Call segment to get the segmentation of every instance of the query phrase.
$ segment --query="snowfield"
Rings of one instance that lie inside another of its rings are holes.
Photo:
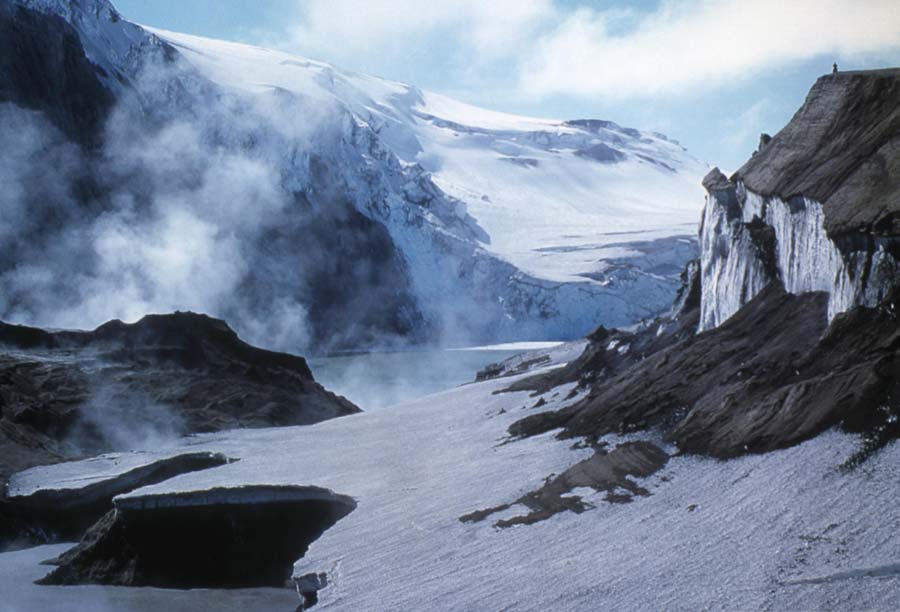
[[[603,262],[637,256],[636,243],[677,236],[694,237],[704,198],[700,180],[709,168],[661,134],[625,128],[606,121],[567,121],[517,116],[479,108],[405,84],[339,70],[326,63],[301,58],[283,52],[144,27],[177,48],[191,64],[218,84],[256,94],[280,89],[326,102],[338,102],[374,129],[400,160],[421,165],[445,193],[461,201],[488,235],[484,248],[539,279],[576,283],[605,268]],[[688,259],[689,248],[667,256],[672,263]]]
[[[900,559],[897,555],[900,517],[895,494],[900,471],[900,444],[892,444],[851,474],[836,469],[858,447],[856,437],[831,432],[791,449],[727,461],[685,456],[673,457],[663,470],[640,483],[652,493],[624,504],[611,504],[588,488],[574,491],[596,507],[580,514],[565,511],[539,523],[498,530],[492,522],[526,512],[518,505],[478,523],[460,523],[460,515],[513,501],[592,452],[548,435],[508,442],[505,429],[513,421],[533,411],[537,398],[520,393],[494,395],[516,378],[468,385],[406,404],[304,427],[239,431],[186,438],[182,447],[158,452],[157,457],[195,449],[219,452],[241,460],[226,466],[188,474],[124,495],[131,500],[165,494],[256,484],[313,485],[355,498],[359,507],[325,533],[295,565],[295,577],[314,572],[327,572],[331,584],[319,593],[321,610],[535,610],[656,609],[677,610],[894,608],[900,597]],[[72,464],[31,469],[12,480],[13,492],[71,485]],[[109,459],[73,464],[87,478],[109,476]],[[546,394],[545,410],[560,408],[571,387],[566,385]],[[627,438],[608,438],[614,444]]]

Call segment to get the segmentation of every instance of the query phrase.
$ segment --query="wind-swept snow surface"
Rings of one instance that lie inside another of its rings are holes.
[[[257,484],[316,486],[353,497],[358,507],[321,536],[295,566],[294,574],[327,573],[328,586],[318,593],[322,610],[544,610],[647,609],[692,610],[892,607],[900,596],[900,576],[896,571],[900,516],[895,501],[900,445],[892,444],[858,470],[844,473],[836,468],[858,447],[856,438],[832,432],[790,449],[726,461],[674,455],[659,473],[637,482],[651,494],[628,503],[611,504],[589,488],[572,491],[594,506],[581,514],[562,512],[535,524],[498,529],[493,522],[529,512],[518,504],[481,522],[462,523],[459,516],[511,502],[593,453],[548,435],[508,442],[505,430],[511,422],[537,410],[536,399],[524,393],[492,394],[515,380],[507,378],[460,388],[403,405],[300,428],[232,432],[192,438],[187,445],[241,459],[229,465],[186,475],[124,495],[121,499]],[[29,474],[29,486],[38,478],[51,488],[67,481],[69,469],[50,466]],[[565,405],[569,385],[546,393],[544,410]],[[611,445],[638,438],[606,438]]]

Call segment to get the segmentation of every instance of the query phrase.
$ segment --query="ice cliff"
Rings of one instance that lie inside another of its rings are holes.
[[[791,294],[819,291],[829,293],[828,320],[856,305],[873,306],[881,302],[898,282],[898,243],[900,211],[900,69],[835,74],[820,78],[791,122],[729,179],[717,169],[710,171],[703,183],[708,195],[700,232],[702,293],[699,331],[714,329],[738,311],[772,280],[779,280]]]

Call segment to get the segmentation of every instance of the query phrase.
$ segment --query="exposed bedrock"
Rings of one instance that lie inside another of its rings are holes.
[[[180,474],[207,469],[227,464],[229,458],[217,453],[198,452],[173,456],[129,470],[112,478],[97,481],[78,487],[66,489],[40,489],[25,495],[10,496],[3,505],[5,517],[15,527],[16,540],[9,540],[13,534],[0,532],[0,549],[16,547],[20,544],[46,543],[79,540],[87,529],[113,508],[113,497],[141,487],[159,483]]]
[[[85,536],[80,544],[57,559],[58,567],[39,582],[43,584],[69,585],[90,583],[129,586],[152,586],[168,588],[233,588],[287,585],[295,562],[305,554],[310,544],[332,525],[352,511],[357,505],[352,498],[317,487],[275,486],[248,486],[231,489],[220,488],[197,492],[116,498],[114,510],[105,515]]]
[[[580,513],[592,507],[579,496],[572,494],[572,490],[583,487],[606,493],[604,500],[611,503],[629,503],[635,495],[646,496],[650,493],[631,477],[646,478],[663,468],[670,457],[656,445],[643,441],[620,444],[610,452],[600,449],[591,457],[575,464],[558,476],[548,480],[543,486],[524,495],[512,503],[473,512],[459,518],[463,522],[478,522],[493,514],[508,510],[514,503],[525,505],[529,513],[496,521],[495,526],[502,528],[523,524],[532,524],[546,519],[560,512],[569,511]]]
[[[636,360],[615,367],[616,359],[603,360],[617,350],[605,339],[588,347],[579,376],[588,378],[589,395],[560,411],[531,415],[510,426],[512,436],[526,436],[561,428],[561,436],[595,439],[607,434],[659,429],[684,452],[726,457],[772,450],[796,444],[834,426],[865,434],[864,450],[871,451],[900,434],[900,326],[897,319],[899,293],[895,293],[876,308],[857,307],[827,323],[827,295],[821,292],[791,295],[773,282],[718,328],[701,334],[673,335]],[[641,333],[655,334],[651,328]]]
[[[309,424],[360,411],[353,403],[324,389],[315,381],[303,357],[259,349],[244,342],[222,321],[194,313],[178,313],[170,315],[150,315],[131,325],[115,320],[89,332],[54,332],[0,323],[0,454],[0,488],[11,473],[35,466],[109,451],[143,449],[173,442],[181,435],[225,429]],[[0,526],[0,538],[8,541],[20,537],[45,541],[41,531],[23,527],[18,521],[4,520]],[[7,514],[8,508],[0,507],[0,514]]]
[[[748,190],[763,196],[777,196],[785,200],[800,196],[821,202],[824,209],[824,228],[830,236],[859,231],[881,235],[900,235],[900,76],[900,68],[880,70],[844,72],[820,77],[810,91],[804,103],[791,120],[771,141],[741,167],[733,178],[745,184]]]

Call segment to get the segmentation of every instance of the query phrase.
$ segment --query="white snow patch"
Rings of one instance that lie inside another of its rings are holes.
[[[340,571],[330,586],[320,593],[323,610],[445,610],[449,601],[455,609],[582,610],[602,605],[611,609],[706,609],[869,608],[890,607],[900,594],[897,576],[808,584],[787,584],[798,579],[818,578],[842,571],[897,563],[900,520],[894,495],[900,472],[900,445],[892,444],[855,472],[844,474],[835,469],[858,447],[856,437],[830,432],[794,448],[726,461],[687,456],[673,457],[661,473],[641,482],[652,494],[625,504],[609,504],[579,489],[596,508],[579,515],[566,512],[534,525],[497,530],[494,517],[472,524],[457,520],[463,514],[511,502],[592,453],[548,434],[504,444],[506,428],[532,399],[523,393],[492,394],[510,382],[510,378],[455,389],[402,406],[342,418],[308,427],[238,431],[197,437],[198,447],[242,458],[238,463],[189,474],[127,494],[123,498],[250,484],[314,485],[355,498],[359,507],[326,532],[296,565],[295,574]],[[43,472],[47,488],[57,486],[53,465]],[[549,397],[548,410],[565,405],[561,392]],[[642,436],[608,437],[610,444]],[[523,512],[517,506],[502,513],[512,517]],[[56,466],[63,478],[72,468]]]

